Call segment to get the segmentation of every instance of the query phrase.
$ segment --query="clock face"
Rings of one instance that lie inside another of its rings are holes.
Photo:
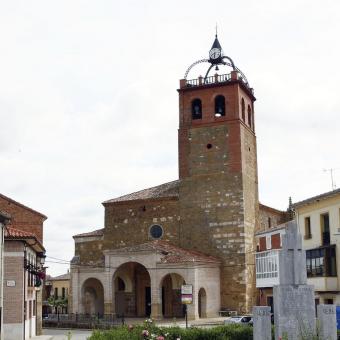
[[[211,59],[217,59],[221,56],[221,52],[220,49],[216,48],[214,48],[210,50],[209,55]]]

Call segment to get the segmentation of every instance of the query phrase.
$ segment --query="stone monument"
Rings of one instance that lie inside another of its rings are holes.
[[[271,308],[268,306],[254,306],[253,309],[253,339],[258,340],[270,340],[272,339],[271,330],[271,312],[270,314]]]
[[[282,238],[282,248],[279,254],[279,285],[273,287],[274,307],[275,339],[284,338],[285,336],[290,340],[309,339],[315,334],[316,330],[315,308],[314,287],[307,284],[306,259],[306,255],[304,250],[302,250],[302,239],[301,235],[298,231],[298,227],[295,221],[287,222],[286,233]]]
[[[336,313],[336,305],[331,305],[321,304],[317,306],[318,324],[318,331],[321,339],[330,340],[337,340],[337,336]]]

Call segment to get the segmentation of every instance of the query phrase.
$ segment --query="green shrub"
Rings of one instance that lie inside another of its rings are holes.
[[[253,340],[253,334],[252,327],[234,324],[222,326],[218,326],[211,328],[188,328],[188,329],[176,327],[158,327],[151,323],[145,323],[144,325],[132,326],[122,326],[106,331],[94,331],[89,339],[92,340],[163,340],[177,340],[178,338],[181,340]]]

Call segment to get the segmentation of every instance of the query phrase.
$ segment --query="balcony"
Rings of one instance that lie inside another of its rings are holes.
[[[183,79],[180,82],[180,88],[189,88],[196,87],[213,85],[225,83],[233,82],[237,81],[244,86],[246,90],[248,90],[251,94],[252,95],[254,94],[254,90],[250,87],[248,82],[245,77],[241,72],[235,70],[228,74],[222,74],[220,75],[216,74],[212,76],[208,76],[205,78],[201,76],[195,79],[189,79],[191,80]]]
[[[279,284],[279,254],[280,250],[272,250],[268,251],[260,252],[255,254],[256,268],[256,288],[272,287]]]

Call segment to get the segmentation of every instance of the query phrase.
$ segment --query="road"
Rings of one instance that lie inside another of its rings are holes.
[[[92,331],[79,330],[75,329],[71,330],[59,329],[43,329],[43,335],[53,336],[51,340],[68,340],[68,334],[70,331],[71,336],[70,340],[86,340],[92,333]]]

